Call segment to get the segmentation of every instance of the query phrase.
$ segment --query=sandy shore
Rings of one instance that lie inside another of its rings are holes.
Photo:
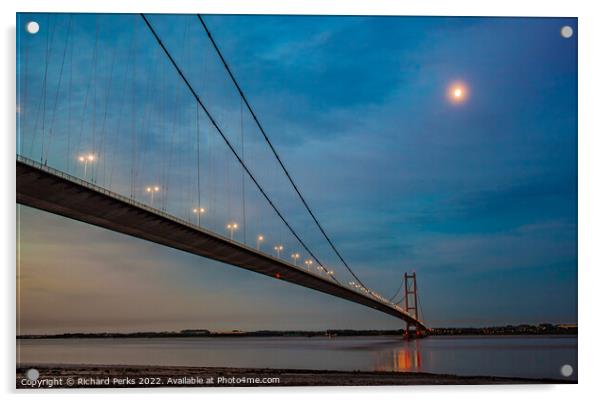
[[[448,385],[471,384],[520,384],[571,383],[563,380],[510,378],[479,376],[461,376],[424,373],[399,373],[385,372],[267,369],[184,367],[111,366],[56,365],[35,365],[40,377],[35,381],[28,380],[26,373],[29,367],[17,368],[16,387],[22,389],[43,388],[114,388],[124,387],[133,388],[173,387],[290,386],[391,385]]]

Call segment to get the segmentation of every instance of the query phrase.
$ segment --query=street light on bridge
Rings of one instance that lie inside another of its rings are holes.
[[[300,259],[300,254],[298,253],[293,253],[291,256],[294,262],[295,267],[297,265],[297,261],[299,257]]]
[[[193,213],[197,215],[197,226],[200,226],[200,219],[201,215],[205,213],[205,208],[201,207],[197,207],[199,208],[193,208]]]
[[[234,231],[238,229],[238,224],[234,222],[227,224],[226,227],[230,232],[230,240],[233,240],[233,235]]]
[[[283,250],[285,248],[281,245],[276,245],[274,248],[275,252],[276,251],[278,259],[279,257],[280,259],[280,254]]]
[[[84,154],[79,156],[78,159],[79,162],[84,164],[84,179],[86,179],[87,173],[87,167],[88,163],[93,163],[96,159],[95,155],[91,153],[87,153],[89,154]]]
[[[317,265],[317,268],[319,272],[329,275],[333,275],[334,273],[334,271],[330,270],[328,270],[324,267],[320,265]]]
[[[310,259],[308,259],[304,261],[305,266],[306,264],[307,270],[310,270],[310,268],[313,263],[314,262]]]
[[[259,234],[257,238],[257,249],[259,252],[260,248],[260,244],[264,241],[264,236],[261,234]]]
[[[146,192],[150,194],[151,198],[151,207],[153,206],[154,200],[154,194],[159,192],[160,191],[160,187],[155,185],[156,186],[149,186],[146,188]]]

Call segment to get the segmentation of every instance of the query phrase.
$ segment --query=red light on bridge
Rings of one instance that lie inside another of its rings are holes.
[[[280,273],[276,273],[275,276],[277,279],[280,279],[281,277]]]

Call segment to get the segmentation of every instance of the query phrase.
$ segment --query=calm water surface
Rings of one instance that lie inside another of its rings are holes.
[[[577,337],[553,336],[505,336],[457,337],[447,336],[405,341],[397,337],[346,337],[330,338],[314,337],[230,338],[80,339],[55,339],[17,340],[17,363],[28,365],[45,363],[66,364],[100,364],[230,367],[265,368],[278,368],[420,372],[466,375],[488,375],[533,378],[563,378],[559,368],[565,364],[573,365],[574,372],[570,379],[577,380]]]

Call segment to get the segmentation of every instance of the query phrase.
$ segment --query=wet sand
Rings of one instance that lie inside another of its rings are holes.
[[[551,379],[534,379],[476,376],[463,376],[422,373],[405,373],[383,372],[276,369],[181,367],[127,366],[39,365],[34,367],[40,372],[37,381],[28,381],[26,374],[29,367],[17,368],[16,387],[21,389],[70,388],[116,388],[199,387],[314,386],[351,386],[374,385],[457,385],[464,384],[471,385],[494,384],[567,384],[575,382]]]

